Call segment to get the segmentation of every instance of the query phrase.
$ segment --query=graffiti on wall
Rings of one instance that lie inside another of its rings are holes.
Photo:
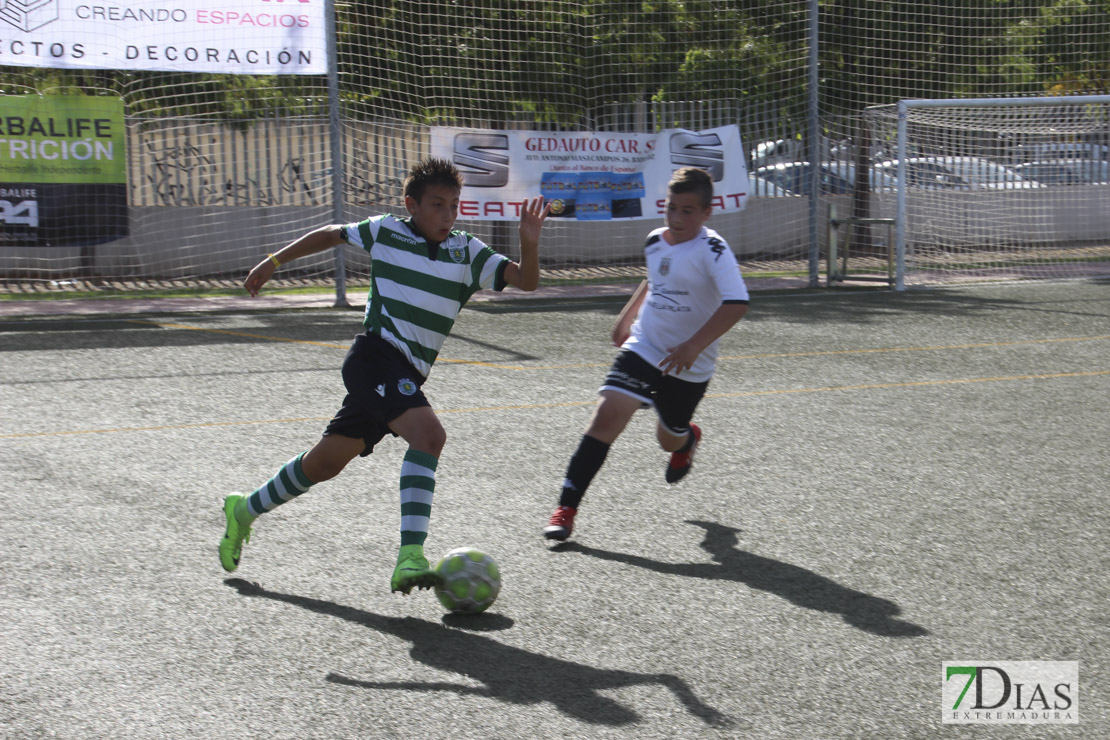
[[[278,128],[254,127],[248,132],[215,131],[210,124],[202,124],[208,130],[143,132],[134,148],[131,177],[133,206],[314,206],[331,204],[333,187],[330,157],[321,148],[321,132],[293,127]],[[401,166],[385,167],[365,152],[355,151],[346,156],[343,177],[344,200],[349,206],[399,206],[405,169]]]

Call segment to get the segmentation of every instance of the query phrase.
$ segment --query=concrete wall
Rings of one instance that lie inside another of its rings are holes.
[[[331,221],[330,206],[242,207],[133,207],[131,237],[89,248],[0,247],[0,278],[79,277],[83,265],[98,276],[116,280],[240,276],[268,252],[274,251],[308,230]],[[961,192],[927,191],[915,193],[909,204],[910,242],[952,247],[1110,242],[1110,184],[1011,191]],[[741,259],[805,260],[808,254],[808,202],[805,197],[751,198],[744,212],[716,214],[709,224],[725,237]],[[637,263],[641,259],[644,234],[662,222],[651,220],[584,224],[553,219],[546,228],[540,256],[545,265]],[[469,230],[511,256],[515,256],[516,234],[513,224],[460,221],[460,227]],[[824,252],[830,205],[843,217],[850,213],[850,197],[839,196],[822,200],[819,216],[820,247]],[[298,263],[302,270],[327,275],[334,261],[328,254]],[[875,195],[873,217],[894,217],[894,194]],[[369,267],[365,255],[347,249],[347,265],[359,271]]]
[[[1110,245],[1110,184],[1052,187],[1017,190],[984,190],[968,192],[935,190],[914,190],[907,199],[908,237],[909,242],[945,247],[985,247],[1040,244],[1066,245],[1070,243],[1101,241]],[[875,217],[894,218],[896,210],[896,197],[893,192],[875,195]]]

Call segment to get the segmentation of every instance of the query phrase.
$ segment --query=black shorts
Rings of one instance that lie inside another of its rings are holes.
[[[622,350],[616,358],[600,390],[616,391],[639,399],[646,406],[654,408],[662,425],[677,436],[687,433],[695,410],[706,392],[709,382],[689,382],[672,375],[667,375],[631,350]]]
[[[342,375],[347,394],[340,409],[325,429],[324,435],[338,435],[363,440],[366,449],[360,455],[369,455],[377,443],[388,434],[398,436],[389,429],[388,424],[409,409],[430,405],[420,388],[425,380],[399,350],[375,334],[364,334],[355,337],[342,365]]]

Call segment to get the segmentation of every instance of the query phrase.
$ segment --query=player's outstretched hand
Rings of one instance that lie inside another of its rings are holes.
[[[540,233],[544,222],[550,212],[550,204],[545,205],[543,196],[530,199],[526,199],[523,203],[519,228],[520,241],[522,245],[538,245]]]
[[[685,342],[674,347],[667,348],[668,355],[657,365],[665,375],[680,375],[684,370],[688,370],[698,358],[700,350],[689,342]]]
[[[269,258],[261,262],[251,270],[244,282],[244,287],[252,297],[257,296],[260,290],[265,284],[272,277],[275,267],[273,263]]]

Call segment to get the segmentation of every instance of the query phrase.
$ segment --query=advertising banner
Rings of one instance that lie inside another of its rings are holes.
[[[459,218],[482,220],[517,220],[523,199],[542,195],[552,203],[552,217],[587,221],[658,218],[663,215],[667,183],[675,169],[694,165],[710,172],[715,186],[714,209],[722,212],[743,209],[748,191],[748,177],[738,127],[734,125],[695,132],[676,128],[657,133],[498,131],[436,127],[432,129],[432,155],[452,161],[462,172],[465,184],[461,195]]]
[[[0,0],[0,61],[1,65],[246,74],[326,74],[325,0],[133,0],[126,3],[102,4],[76,0]]]
[[[0,97],[0,246],[70,246],[96,244],[128,235],[128,226],[124,107],[120,98],[75,95],[55,96],[23,95]]]

